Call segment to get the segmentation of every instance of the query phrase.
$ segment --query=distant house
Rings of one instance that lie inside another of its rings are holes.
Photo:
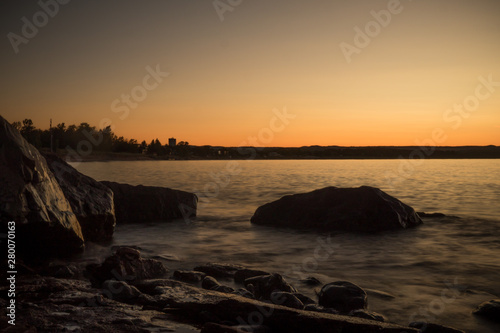
[[[176,145],[176,138],[169,138],[168,143],[169,146],[171,147],[175,147]]]

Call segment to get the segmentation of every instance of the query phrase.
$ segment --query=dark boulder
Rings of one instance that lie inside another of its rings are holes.
[[[36,148],[27,142],[16,129],[0,116],[0,223],[6,231],[8,222],[15,221],[17,252],[26,256],[55,255],[67,255],[82,251],[84,247],[84,240],[79,223],[57,181],[47,165],[46,161]]]
[[[473,313],[480,316],[487,318],[493,321],[500,322],[500,299],[496,299],[480,304],[477,308]]]
[[[85,241],[102,241],[111,239],[114,231],[116,221],[115,217],[113,195],[111,189],[90,177],[83,175],[71,166],[54,154],[44,154],[50,169],[55,176],[63,192],[78,220],[80,224]]]
[[[93,285],[100,287],[104,281],[114,279],[114,280],[130,282],[141,280],[159,278],[165,276],[168,271],[166,267],[160,262],[154,259],[146,259],[142,258],[138,250],[126,247],[122,247],[117,249],[116,253],[106,259],[102,264],[98,265],[92,264],[87,266],[87,270],[89,277]]]
[[[307,296],[303,294],[297,292],[292,294],[299,299],[304,305],[315,304],[317,303],[314,300]]]
[[[103,294],[105,297],[119,301],[128,302],[138,299],[142,294],[136,287],[128,285],[127,283],[123,281],[112,280],[108,280],[103,283]]]
[[[270,275],[258,276],[246,279],[244,282],[245,287],[255,295],[256,299],[260,299],[269,300],[272,292],[279,291],[294,293],[298,291],[291,285],[279,274],[275,273]]]
[[[197,198],[195,194],[177,190],[162,187],[146,186],[139,185],[135,186],[106,181],[100,182],[110,188],[114,194],[114,204],[116,220],[117,223],[133,223],[157,221],[165,221],[184,218],[186,219],[196,216]]]
[[[319,300],[318,304],[327,308],[332,308],[340,312],[346,314],[354,310],[362,309],[366,309],[367,305],[367,295],[365,291],[355,284],[345,281],[337,281],[325,285],[320,291],[318,295]]]
[[[234,281],[238,283],[243,283],[246,279],[257,276],[265,275],[269,275],[270,273],[261,270],[257,270],[244,268],[245,269],[240,269],[235,272],[234,275]]]
[[[178,271],[174,271],[173,277],[177,280],[185,282],[194,283],[202,281],[206,274],[202,272],[194,271],[182,271],[176,270]]]
[[[298,297],[291,293],[287,292],[280,291],[276,291],[271,293],[270,298],[271,302],[275,304],[297,309],[304,309],[304,305],[300,300]]]
[[[201,284],[201,285],[203,289],[212,290],[224,293],[233,293],[235,292],[233,288],[226,286],[222,285],[214,278],[210,276],[206,276],[203,280]]]
[[[308,332],[322,333],[339,332],[418,333],[417,329],[405,327],[394,324],[374,321],[361,318],[325,313],[301,310],[263,302],[243,297],[233,294],[225,294],[209,290],[200,289],[188,284],[173,280],[164,280],[161,286],[157,286],[155,290],[161,292],[154,297],[158,304],[167,304],[171,309],[176,309],[178,314],[183,316],[191,322],[207,323],[208,321],[223,325],[230,323],[241,329],[249,325],[258,323],[263,326],[267,326],[273,332],[301,333]],[[206,320],[207,316],[213,320]]]
[[[194,271],[198,271],[217,278],[224,278],[228,277],[232,278],[238,270],[244,269],[244,267],[242,266],[231,264],[210,263],[206,263],[208,264],[201,265],[194,268]]]
[[[397,229],[404,229],[420,225],[422,221],[414,209],[395,198],[376,188],[365,186],[357,188],[343,188],[329,187],[306,193],[285,196],[278,200],[259,207],[251,218],[252,223],[263,225],[298,228],[311,228],[329,230],[337,230],[357,232],[373,232]]]

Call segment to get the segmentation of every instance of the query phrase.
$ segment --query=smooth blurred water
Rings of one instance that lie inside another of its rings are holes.
[[[326,283],[338,280],[349,280],[364,288],[385,291],[396,297],[391,300],[369,293],[369,309],[384,314],[391,321],[407,325],[412,319],[445,324],[471,332],[500,332],[500,326],[472,315],[471,311],[480,303],[500,296],[500,160],[427,160],[416,166],[398,160],[261,160],[255,161],[174,161],[88,162],[74,165],[79,171],[96,179],[138,184],[169,187],[197,193],[200,199],[197,220],[117,226],[112,245],[139,245],[145,255],[179,259],[165,262],[172,269],[191,269],[197,264],[209,262],[234,263],[281,273],[304,293],[314,296],[314,289],[299,283],[300,277],[315,276]],[[303,192],[328,186],[353,187],[362,185],[378,187],[420,211],[444,213],[453,216],[442,219],[425,219],[423,225],[415,229],[371,235],[316,233],[250,225],[249,219],[257,207],[287,194]],[[102,256],[109,248],[89,245],[88,258]],[[326,251],[325,242],[330,245],[330,253]]]

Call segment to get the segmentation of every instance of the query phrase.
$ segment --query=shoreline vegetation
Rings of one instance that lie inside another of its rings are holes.
[[[391,159],[500,159],[500,146],[452,146],[436,147],[398,146],[375,146],[353,147],[331,146],[285,147],[237,147],[205,146],[186,146],[187,154],[178,154],[174,153],[164,154],[131,153],[123,152],[110,152],[94,151],[88,154],[84,153],[75,155],[75,152],[60,148],[56,153],[59,157],[69,162],[126,161],[187,160],[316,160]],[[40,149],[49,153],[50,149]]]
[[[152,140],[149,144],[144,140],[140,143],[135,139],[129,139],[115,135],[110,125],[100,130],[84,122],[78,125],[68,125],[61,123],[49,129],[42,130],[35,127],[31,119],[25,119],[21,122],[13,122],[12,126],[18,130],[26,140],[39,150],[45,152],[53,151],[61,158],[69,162],[102,161],[161,160],[231,160],[274,159],[278,160],[295,159],[495,159],[500,158],[500,146],[491,145],[485,146],[436,146],[432,140],[423,141],[424,146],[320,146],[316,145],[297,147],[256,147],[252,146],[230,147],[203,145],[191,145],[186,141],[177,142],[175,138],[171,138],[167,144],[162,144],[159,139]]]

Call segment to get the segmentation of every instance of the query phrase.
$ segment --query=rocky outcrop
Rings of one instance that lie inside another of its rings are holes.
[[[264,205],[258,208],[251,219],[252,223],[256,224],[296,228],[309,228],[358,232],[373,232],[397,229],[404,229],[420,225],[422,221],[414,209],[395,198],[376,188],[365,186],[357,188],[343,188],[329,187],[306,193],[285,196],[278,200]]]
[[[179,313],[192,321],[196,320],[202,323],[209,321],[220,324],[229,322],[233,328],[238,329],[245,325],[254,324],[266,326],[273,332],[301,333],[306,332],[326,333],[341,332],[365,332],[418,333],[418,330],[393,324],[374,321],[355,317],[301,310],[258,301],[232,294],[221,293],[216,291],[202,289],[174,280],[161,280],[161,285],[154,289],[156,294],[154,297],[158,304],[168,304],[171,308],[179,309]]]
[[[298,291],[279,274],[275,273],[268,275],[258,276],[246,279],[244,282],[245,287],[253,293],[257,299],[266,300],[270,300],[271,294],[276,291],[281,291],[283,292],[294,293]]]
[[[244,267],[242,266],[230,264],[212,263],[208,263],[206,264],[197,266],[192,270],[202,272],[210,276],[218,278],[234,277],[238,270],[244,269]]]
[[[85,241],[102,241],[111,239],[114,231],[116,221],[115,217],[113,195],[111,189],[90,177],[83,175],[71,166],[54,154],[43,154],[52,172],[55,176],[63,192],[78,220],[80,224]]]
[[[362,310],[367,308],[367,294],[362,288],[352,283],[345,281],[337,281],[325,285],[320,291],[318,295],[319,305],[329,308],[333,308],[341,313],[346,314],[354,310]]]
[[[117,223],[134,223],[160,221],[179,219],[187,219],[196,216],[197,202],[197,197],[195,194],[167,188],[141,185],[135,186],[106,181],[100,182],[111,189],[114,194],[114,204],[116,220]]]
[[[487,318],[493,321],[500,322],[500,299],[496,299],[480,304],[473,313],[480,316]]]
[[[0,223],[4,225],[11,221],[15,222],[17,250],[20,253],[24,252],[29,255],[56,254],[68,255],[83,250],[84,246],[84,239],[78,221],[53,174],[50,170],[44,158],[40,154],[37,149],[27,142],[16,129],[0,116]]]
[[[142,258],[139,251],[135,249],[127,247],[117,248],[116,253],[109,257],[100,265],[92,264],[87,267],[87,272],[90,280],[94,286],[100,287],[106,280],[115,280],[129,282],[140,280],[163,277],[167,274],[168,270],[161,262],[153,259],[146,259]]]

